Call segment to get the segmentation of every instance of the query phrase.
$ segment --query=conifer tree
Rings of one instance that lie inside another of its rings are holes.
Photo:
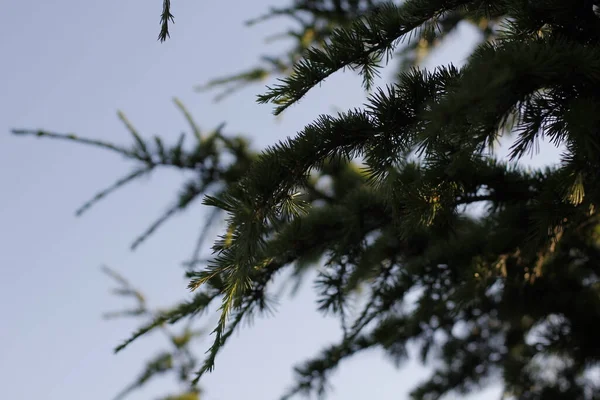
[[[207,262],[193,258],[187,273],[196,296],[138,329],[118,350],[162,324],[196,316],[211,303],[220,302],[221,317],[213,333],[213,345],[198,369],[194,382],[213,369],[218,354],[241,321],[270,307],[268,290],[274,276],[284,269],[318,268],[319,310],[339,316],[343,338],[295,368],[297,379],[283,398],[312,393],[324,394],[328,375],[347,358],[371,348],[382,348],[395,363],[406,359],[408,343],[419,345],[421,359],[434,367],[430,378],[412,389],[413,399],[436,399],[450,392],[468,393],[500,379],[507,399],[600,399],[600,383],[591,374],[600,367],[600,222],[595,209],[600,199],[597,183],[599,167],[600,14],[597,0],[406,0],[401,2],[304,0],[268,15],[308,16],[314,33],[298,34],[298,45],[287,58],[267,59],[266,67],[212,83],[246,84],[274,72],[285,75],[257,99],[274,105],[278,115],[329,76],[348,67],[358,72],[371,93],[365,106],[334,115],[322,115],[292,138],[253,154],[244,138],[228,136],[219,129],[203,135],[186,112],[197,141],[193,150],[184,149],[182,141],[170,148],[157,139],[148,143],[128,124],[135,141],[134,149],[47,132],[15,131],[82,142],[107,148],[138,161],[139,167],[96,198],[164,164],[197,171],[197,178],[186,186],[177,202],[134,245],[151,233],[166,218],[201,196],[216,218],[224,215],[228,227],[213,244],[214,257]],[[483,39],[464,67],[440,66],[432,70],[402,68],[395,81],[385,87],[372,87],[381,63],[393,55],[406,63],[419,63],[415,51],[440,41],[460,21],[471,21],[483,30]],[[557,166],[537,170],[521,168],[516,161],[533,150],[542,137],[565,149]],[[505,137],[512,141],[508,160],[497,159],[493,145]],[[365,306],[355,317],[348,312],[350,302],[360,296]],[[325,191],[317,183],[326,176],[332,182]],[[484,212],[469,212],[477,204]],[[408,39],[408,50],[398,47]]]

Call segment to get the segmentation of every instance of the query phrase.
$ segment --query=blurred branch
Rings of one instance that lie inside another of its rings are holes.
[[[120,178],[110,186],[98,192],[76,210],[76,215],[80,216],[101,200],[118,189],[139,178],[150,173],[157,167],[171,167],[192,172],[196,176],[185,182],[176,200],[140,235],[132,242],[131,249],[134,250],[172,216],[185,209],[196,199],[205,194],[218,195],[216,188],[238,180],[247,169],[254,155],[249,148],[247,140],[241,137],[229,137],[222,132],[224,124],[221,124],[211,132],[203,136],[199,125],[195,122],[190,113],[180,100],[175,98],[174,103],[183,115],[193,133],[195,140],[193,148],[187,150],[184,146],[185,135],[183,133],[174,145],[168,146],[164,144],[160,137],[156,136],[149,140],[144,139],[122,111],[118,111],[118,117],[132,136],[133,140],[133,148],[128,148],[104,141],[84,138],[71,134],[65,134],[39,130],[12,129],[14,135],[30,136],[68,141],[109,150],[141,164],[130,173]],[[204,239],[200,238],[200,246]],[[234,156],[232,161],[228,156]]]
[[[189,376],[195,369],[197,362],[190,349],[191,340],[204,334],[205,330],[195,330],[187,323],[179,334],[175,334],[163,323],[156,325],[164,334],[171,345],[172,350],[160,352],[149,360],[140,374],[133,382],[116,395],[115,400],[120,400],[152,379],[170,372],[176,372],[177,379],[182,386],[183,392],[174,396],[164,397],[172,399],[197,399],[200,391],[196,389],[189,390]],[[138,317],[148,318],[153,322],[166,312],[157,312],[149,309],[144,295],[130,284],[122,275],[104,265],[101,270],[119,284],[112,292],[119,296],[133,298],[138,305],[133,309],[103,314],[105,318],[110,319],[118,317]],[[181,307],[176,305],[175,309]]]

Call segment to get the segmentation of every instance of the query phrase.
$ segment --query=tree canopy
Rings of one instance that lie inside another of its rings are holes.
[[[299,280],[307,268],[316,268],[320,311],[338,316],[343,338],[295,368],[297,380],[283,398],[312,393],[324,394],[329,374],[346,359],[367,349],[379,347],[397,364],[406,359],[408,343],[419,345],[421,359],[433,367],[430,379],[417,385],[411,394],[414,399],[436,399],[450,392],[469,393],[499,379],[509,399],[592,399],[600,397],[600,381],[592,376],[600,360],[600,279],[600,226],[596,209],[600,194],[595,186],[600,165],[599,141],[600,31],[599,2],[592,0],[407,0],[395,3],[370,0],[299,0],[287,7],[269,10],[264,18],[289,17],[300,27],[285,34],[296,38],[295,46],[284,56],[266,57],[258,68],[208,83],[208,87],[228,85],[226,92],[276,73],[283,76],[257,98],[260,103],[272,103],[276,114],[282,113],[329,76],[348,67],[360,74],[370,95],[364,107],[318,117],[295,136],[255,153],[243,137],[225,134],[222,128],[203,133],[180,102],[194,136],[194,145],[186,148],[182,139],[168,147],[159,137],[147,140],[121,115],[135,142],[132,148],[45,131],[17,130],[13,132],[67,140],[107,148],[135,161],[138,167],[83,206],[82,211],[112,191],[163,165],[196,172],[171,208],[132,244],[137,246],[169,217],[200,198],[211,210],[199,249],[216,218],[225,218],[227,227],[214,242],[211,260],[191,259],[187,273],[194,298],[156,316],[118,347],[117,351],[156,328],[198,315],[214,302],[220,302],[220,315],[206,359],[187,366],[181,378],[197,381],[213,368],[219,352],[242,321],[271,308],[268,291],[275,275],[289,268]],[[472,24],[481,30],[481,42],[463,67],[440,66],[428,71],[417,67],[426,51],[439,43],[462,22]],[[540,138],[565,148],[558,166],[541,169],[521,168],[516,161],[535,149]],[[384,87],[373,87],[380,66],[394,58],[400,62],[395,81]],[[508,160],[498,159],[493,146],[503,136],[512,140]],[[169,0],[164,2],[162,39],[167,37],[167,23],[172,17]],[[348,311],[358,298],[363,306],[357,315]],[[157,370],[173,365],[157,359]]]

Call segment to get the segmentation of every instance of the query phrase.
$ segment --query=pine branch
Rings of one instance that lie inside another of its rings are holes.
[[[172,351],[163,351],[148,361],[144,369],[133,382],[122,390],[115,398],[122,399],[134,390],[140,388],[152,379],[171,372],[177,373],[178,380],[182,383],[187,383],[189,373],[195,368],[196,360],[190,351],[189,347],[192,339],[204,334],[204,330],[192,329],[189,322],[180,334],[174,334],[163,322],[158,326],[165,335],[172,347]],[[190,317],[203,310],[210,302],[205,293],[196,297],[202,297],[201,302],[191,301],[197,307],[190,309],[188,304],[180,304],[169,311],[156,313],[148,309],[144,296],[116,271],[103,266],[103,271],[117,282],[121,286],[113,290],[116,295],[135,298],[139,307],[133,312],[126,310],[122,312],[105,314],[109,317],[116,317],[129,316],[149,318],[153,321],[168,314],[172,319],[177,312],[184,311],[186,317]],[[198,394],[198,390],[191,392],[186,390],[186,395]]]
[[[12,130],[15,135],[32,135],[70,141],[110,150],[131,159],[142,162],[142,166],[125,176],[119,179],[109,187],[99,192],[76,211],[76,215],[81,215],[103,198],[136,179],[151,172],[158,166],[172,167],[182,170],[190,170],[199,175],[198,179],[189,181],[184,187],[177,202],[166,210],[157,220],[132,243],[131,248],[135,249],[162,225],[167,220],[177,212],[184,209],[194,200],[220,182],[237,181],[239,177],[246,169],[252,158],[246,141],[238,137],[230,138],[222,133],[223,123],[206,138],[202,137],[199,127],[181,101],[175,98],[174,102],[183,114],[198,141],[193,151],[185,151],[184,146],[185,134],[181,135],[174,146],[167,148],[159,137],[154,137],[154,146],[144,141],[139,133],[126,117],[123,112],[119,111],[118,116],[132,136],[134,141],[134,149],[130,150],[107,142],[78,137],[72,134],[63,134],[43,131],[23,130]],[[235,157],[234,162],[222,165],[220,161],[225,153],[229,153]]]
[[[269,258],[263,258],[265,244],[262,238],[266,224],[277,224],[284,206],[293,203],[290,196],[290,190],[302,184],[306,177],[307,172],[314,168],[318,168],[328,159],[350,159],[364,151],[371,140],[381,138],[387,131],[397,133],[399,129],[407,129],[415,120],[415,114],[390,125],[385,119],[390,117],[384,113],[371,114],[363,111],[355,110],[336,117],[323,116],[315,123],[305,128],[295,139],[280,143],[264,151],[254,163],[244,178],[233,188],[218,199],[213,197],[206,197],[203,203],[217,207],[229,213],[229,230],[226,248],[221,249],[219,254],[208,268],[205,277],[195,281],[194,286],[210,279],[217,273],[228,277],[228,287],[224,299],[221,322],[222,327],[234,303],[240,299],[248,283],[250,271],[254,268],[260,268]],[[424,91],[410,107],[417,107],[429,100],[430,92]],[[432,74],[429,82],[436,81],[433,77],[441,77],[445,79],[452,76],[452,71],[443,70],[438,75]],[[407,79],[406,85],[411,86],[415,82],[422,83],[423,75],[415,76],[413,80]],[[406,98],[398,97],[400,104],[407,104]],[[411,136],[407,135],[406,141],[410,141]],[[415,93],[399,91],[404,94]]]
[[[314,391],[319,397],[323,397],[325,393],[328,375],[338,366],[340,362],[349,357],[374,346],[376,344],[364,334],[351,341],[343,341],[338,344],[332,345],[322,351],[320,356],[306,362],[301,366],[295,368],[295,373],[299,382],[287,391],[279,400],[288,400],[298,394],[307,395]]]
[[[205,84],[195,86],[195,90],[199,92],[204,92],[225,85],[230,85],[230,86],[215,96],[214,101],[220,101],[231,94],[243,88],[249,84],[266,79],[274,71],[270,71],[262,67],[257,67],[244,72],[211,80]]]
[[[171,13],[171,0],[163,0],[163,7],[160,20],[161,24],[161,29],[158,38],[159,42],[163,42],[170,36],[169,29],[169,22],[174,23],[174,17]]]
[[[200,231],[192,256],[189,261],[185,264],[189,266],[194,266],[198,261],[199,255],[205,241],[208,235],[210,229],[214,224],[217,218],[217,217],[221,215],[221,210],[217,208],[213,208],[213,209],[209,211],[209,214],[204,223]]]
[[[221,313],[221,317],[217,326],[212,333],[215,337],[201,368],[191,384],[196,385],[202,376],[206,373],[214,369],[216,357],[228,339],[235,331],[241,322],[245,319],[251,318],[256,309],[264,310],[267,305],[265,301],[265,290],[268,283],[277,272],[285,265],[293,261],[294,257],[289,257],[279,262],[273,262],[256,271],[253,277],[251,290],[245,291],[244,298],[236,302],[230,310],[234,315],[232,319],[229,323],[227,318],[229,314],[223,312],[227,299],[224,300],[220,309]]]
[[[129,158],[137,159],[141,161],[146,161],[145,159],[135,152],[107,142],[79,137],[74,134],[64,134],[38,130],[33,130],[13,129],[12,133],[16,135],[28,135],[40,137],[45,137],[54,139],[70,141],[102,148],[110,150]]]
[[[364,84],[367,89],[372,83],[372,79],[369,75],[378,60],[385,55],[390,55],[400,38],[407,35],[427,22],[434,20],[437,16],[469,3],[469,0],[407,0],[400,6],[390,3],[383,5],[375,12],[364,19],[355,20],[350,28],[335,30],[332,35],[330,43],[325,45],[323,49],[309,49],[303,59],[296,64],[292,73],[289,77],[280,80],[281,83],[269,88],[269,92],[258,97],[258,103],[271,102],[277,104],[275,111],[276,116],[299,100],[313,87],[343,67],[363,68]]]
[[[121,344],[114,349],[116,354],[125,348],[134,341],[145,334],[166,323],[173,324],[184,318],[190,317],[196,315],[206,309],[213,300],[219,296],[218,292],[214,293],[200,292],[194,295],[192,300],[179,304],[172,310],[165,313],[161,313],[150,322],[144,325],[137,330],[127,339]]]
[[[206,372],[210,372],[214,369],[215,361],[220,349],[223,347],[227,340],[239,325],[248,312],[252,309],[253,305],[250,301],[244,307],[237,311],[233,320],[226,329],[221,322],[213,332],[215,336],[213,344],[208,351],[209,355],[205,360],[201,368],[192,382],[192,385],[197,385],[200,379]]]
[[[123,123],[134,139],[135,145],[134,151],[142,157],[144,161],[150,164],[152,163],[152,159],[145,142],[141,138],[136,128],[130,122],[122,111],[117,112],[118,117]]]
[[[512,113],[519,110],[519,105],[527,101],[539,91],[576,82],[594,85],[600,83],[600,64],[597,57],[600,53],[599,49],[555,39],[541,39],[527,42],[510,41],[483,45],[474,52],[468,65],[463,72],[460,86],[446,96],[426,117],[431,122],[424,136],[424,143],[431,143],[429,149],[437,144],[437,138],[445,132],[463,133],[465,137],[456,137],[457,145],[462,145],[464,150],[477,149],[494,142],[496,134]],[[463,130],[466,120],[452,116],[463,115],[474,107],[480,110],[494,110],[493,113],[482,111],[475,115],[470,114],[469,129]],[[519,157],[532,141],[531,138],[513,150],[512,157]],[[555,131],[551,138],[559,142],[564,136],[564,131]],[[528,114],[536,108],[526,107],[525,110]],[[488,97],[486,93],[496,93]],[[525,128],[523,133],[530,132]]]
[[[199,143],[203,142],[201,131],[199,127],[188,110],[185,106],[181,101],[181,100],[175,97],[173,101],[180,111],[181,111],[189,125],[196,139]]]
[[[158,375],[163,374],[171,370],[173,363],[173,359],[171,353],[159,353],[156,357],[152,359],[141,374],[134,382],[119,393],[113,400],[120,400],[133,391],[141,387],[151,379]]]
[[[151,172],[153,168],[152,167],[148,167],[135,170],[133,172],[118,180],[111,186],[99,192],[90,200],[83,204],[80,208],[76,210],[76,215],[79,216],[81,215],[98,202],[108,195],[127,184],[140,177]]]
[[[134,250],[159,228],[160,226],[176,213],[183,210],[203,193],[204,193],[213,182],[201,182],[200,184],[196,183],[196,178],[184,185],[184,190],[181,194],[179,199],[175,204],[170,207],[136,239],[131,245],[131,250]]]

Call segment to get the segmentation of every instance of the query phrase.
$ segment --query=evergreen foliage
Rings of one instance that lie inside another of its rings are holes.
[[[171,328],[164,322],[174,323],[176,318],[172,317],[168,320],[164,320],[159,324],[153,325],[153,328],[161,330],[168,340],[171,350],[159,352],[147,362],[146,366],[134,381],[116,396],[114,400],[119,400],[124,398],[133,391],[143,386],[152,379],[168,373],[174,373],[183,390],[174,395],[163,396],[159,400],[199,400],[200,391],[194,388],[190,389],[188,384],[191,374],[195,371],[198,360],[191,348],[192,341],[203,334],[203,331],[192,326],[193,321],[189,319],[179,334],[175,334]],[[136,307],[122,311],[106,313],[104,317],[110,319],[125,317],[130,317],[148,319],[153,322],[157,320],[157,315],[162,315],[166,313],[149,310],[145,297],[140,291],[136,289],[122,276],[108,267],[104,267],[103,271],[119,285],[112,291],[115,295],[132,298],[137,303]],[[193,313],[197,313],[204,303],[210,301],[199,294],[193,302]],[[178,307],[182,309],[184,305]]]
[[[279,18],[285,18],[293,23],[285,32],[275,34],[268,38],[268,42],[286,40],[292,44],[284,54],[262,56],[260,65],[245,71],[214,79],[205,84],[196,86],[196,90],[203,91],[223,87],[224,89],[216,95],[215,99],[220,100],[249,84],[262,81],[273,75],[288,75],[293,71],[293,67],[313,48],[322,49],[331,39],[338,28],[350,28],[353,22],[385,7],[386,2],[381,0],[294,0],[291,5],[284,7],[273,7],[265,14],[247,21],[248,26]],[[432,49],[441,44],[448,35],[454,32],[460,22],[469,23],[480,31],[482,41],[490,40],[494,35],[500,14],[487,15],[467,13],[461,9],[455,9],[437,17],[435,23],[412,34],[412,40],[404,42],[402,47],[398,49],[396,56],[399,61],[399,67],[402,71],[423,61]]]
[[[163,0],[163,6],[160,21],[161,25],[161,29],[158,38],[159,41],[163,42],[170,36],[169,29],[169,23],[174,23],[174,16],[171,12],[171,4],[170,0]]]
[[[437,399],[449,392],[468,393],[500,379],[507,399],[600,399],[600,382],[591,376],[600,366],[600,268],[600,223],[596,210],[600,195],[596,185],[600,163],[598,132],[600,73],[600,2],[593,0],[406,0],[398,4],[372,1],[295,1],[292,8],[271,10],[269,16],[312,16],[313,36],[306,42],[297,34],[298,44],[281,64],[253,75],[240,75],[218,83],[248,83],[275,71],[285,76],[257,100],[274,104],[277,115],[300,100],[309,90],[344,67],[357,71],[371,93],[364,107],[333,115],[322,115],[295,136],[254,155],[243,138],[226,136],[220,129],[204,136],[183,108],[197,139],[193,149],[146,141],[125,121],[136,143],[132,149],[50,132],[16,131],[101,146],[135,160],[140,166],[94,200],[161,165],[196,171],[198,176],[183,189],[179,199],[140,239],[144,238],[169,216],[204,195],[203,203],[227,220],[227,228],[214,243],[212,260],[191,259],[188,274],[195,299],[158,315],[117,349],[161,325],[197,315],[211,303],[221,301],[221,314],[208,355],[198,367],[195,382],[214,367],[216,357],[240,322],[270,308],[268,289],[276,273],[294,267],[299,278],[308,266],[318,268],[319,311],[339,316],[342,338],[296,368],[297,381],[282,398],[311,393],[324,394],[329,374],[347,358],[371,348],[381,348],[395,364],[407,359],[407,344],[419,346],[421,359],[433,367],[431,378],[417,385],[411,394],[414,399]],[[417,63],[419,46],[433,46],[461,21],[471,21],[482,29],[484,42],[475,50],[464,67],[440,66],[432,70],[403,69],[391,85],[375,89],[372,82],[384,60],[398,54],[403,63]],[[539,170],[521,168],[516,161],[533,150],[542,137],[565,148],[558,165]],[[509,161],[496,159],[493,146],[502,137],[513,138]],[[360,296],[364,306],[354,319],[348,311],[349,303]],[[318,183],[326,177],[332,182],[324,191]],[[482,213],[469,212],[472,205],[480,205]],[[150,363],[160,371],[164,359]],[[409,47],[398,47],[406,39]]]

